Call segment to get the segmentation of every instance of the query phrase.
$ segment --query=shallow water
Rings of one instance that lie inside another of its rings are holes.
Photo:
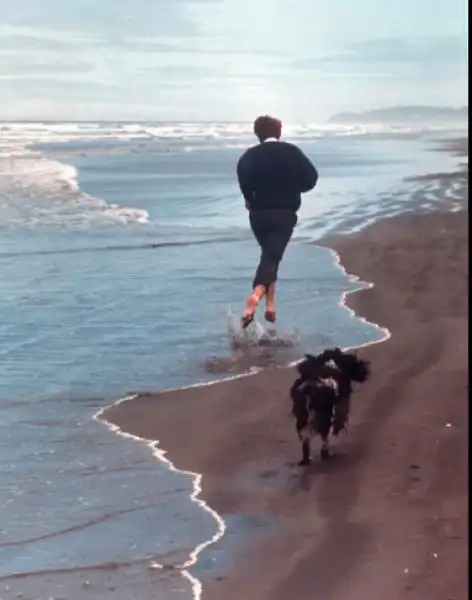
[[[174,387],[244,372],[255,366],[284,363],[328,345],[352,346],[379,338],[379,330],[356,320],[338,304],[344,291],[357,287],[337,265],[330,251],[316,247],[312,242],[329,231],[350,231],[375,218],[407,209],[417,183],[405,183],[403,177],[454,168],[448,155],[429,151],[424,139],[330,138],[302,142],[320,170],[320,188],[306,198],[296,238],[287,251],[281,271],[277,336],[282,342],[254,348],[240,343],[235,348],[228,330],[228,306],[237,315],[249,286],[258,251],[247,230],[245,213],[234,180],[234,164],[240,148],[210,147],[197,141],[175,141],[164,152],[158,142],[92,140],[72,143],[65,129],[50,133],[43,151],[25,149],[24,143],[45,139],[33,132],[10,133],[10,148],[4,141],[0,161],[0,411],[1,485],[0,577],[32,573],[132,563],[116,571],[91,571],[85,587],[82,575],[31,576],[7,582],[1,598],[17,597],[18,592],[59,596],[65,585],[67,598],[114,595],[114,580],[141,573],[139,599],[189,597],[189,582],[176,572],[147,572],[151,559],[176,565],[184,561],[193,548],[215,532],[215,521],[189,500],[193,478],[172,472],[154,460],[148,447],[119,437],[91,418],[99,408],[130,391]],[[435,202],[434,182],[422,191],[426,208]],[[50,142],[60,135],[60,144]]]

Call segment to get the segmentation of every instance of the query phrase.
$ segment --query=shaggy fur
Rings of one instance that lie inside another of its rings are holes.
[[[302,456],[301,465],[308,465],[311,461],[311,439],[317,434],[322,438],[321,458],[326,459],[330,456],[328,439],[330,433],[337,435],[347,427],[350,410],[350,399],[353,389],[353,382],[363,383],[370,377],[370,369],[368,361],[357,358],[356,354],[345,353],[338,348],[326,350],[317,356],[307,355],[297,368],[299,376],[292,386],[290,393],[292,401],[292,413],[296,421],[296,429],[302,444]]]

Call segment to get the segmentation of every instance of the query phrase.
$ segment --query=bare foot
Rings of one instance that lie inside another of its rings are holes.
[[[256,310],[258,305],[259,299],[253,294],[248,298],[246,305],[246,309],[241,319],[242,328],[244,329],[248,327],[250,323],[254,320]]]

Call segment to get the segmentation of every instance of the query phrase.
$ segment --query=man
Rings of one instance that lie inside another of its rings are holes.
[[[255,237],[261,248],[261,258],[254,277],[252,294],[248,298],[242,320],[242,325],[244,329],[253,321],[259,302],[266,296],[265,319],[272,323],[276,321],[275,292],[278,268],[297,221],[297,213],[301,204],[301,194],[314,188],[318,179],[317,170],[301,150],[293,144],[281,141],[282,122],[270,116],[259,116],[254,123],[254,132],[260,143],[248,149],[240,158],[237,165],[237,173],[239,184],[249,215],[250,225]]]

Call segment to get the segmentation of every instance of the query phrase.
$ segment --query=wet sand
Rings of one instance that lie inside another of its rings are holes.
[[[353,397],[353,415],[348,435],[338,440],[334,459],[302,471],[296,465],[300,450],[289,412],[288,389],[294,378],[293,369],[270,369],[256,375],[205,387],[146,395],[109,409],[103,416],[132,434],[159,441],[177,468],[203,473],[203,498],[223,516],[242,515],[252,517],[257,525],[253,539],[238,545],[234,564],[217,576],[196,569],[205,589],[201,600],[311,600],[316,597],[325,600],[466,600],[467,595],[468,483],[467,447],[468,443],[468,236],[466,212],[407,214],[382,221],[354,235],[325,242],[338,252],[347,271],[375,284],[374,288],[349,295],[348,304],[360,315],[391,330],[390,340],[361,349],[359,354],[372,361],[373,377]],[[231,536],[225,536],[215,545],[231,544]]]

